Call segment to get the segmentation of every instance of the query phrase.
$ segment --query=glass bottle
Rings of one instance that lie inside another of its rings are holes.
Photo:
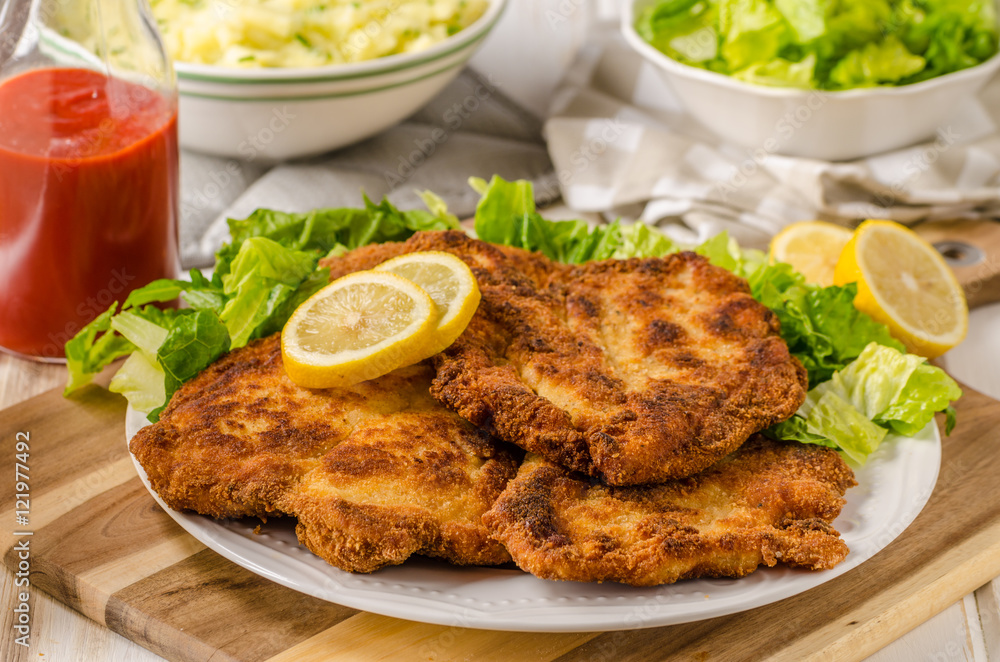
[[[64,343],[116,302],[123,303],[129,292],[158,278],[176,278],[178,193],[177,98],[174,72],[144,0],[0,0],[0,349],[43,361],[64,361]]]

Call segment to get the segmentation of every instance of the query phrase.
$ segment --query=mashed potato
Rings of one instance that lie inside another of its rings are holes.
[[[388,55],[423,50],[468,26],[483,14],[489,3],[485,0],[151,0],[151,6],[168,51],[175,61],[235,67],[305,67],[368,60]]]

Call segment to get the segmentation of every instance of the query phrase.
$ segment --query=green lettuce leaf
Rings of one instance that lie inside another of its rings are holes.
[[[739,71],[755,62],[768,61],[777,57],[782,47],[791,40],[789,24],[770,0],[719,0],[719,32],[722,38],[721,55],[732,72]]]
[[[781,332],[792,354],[798,358],[807,369],[810,387],[824,381],[858,357],[864,348],[873,342],[900,350],[904,346],[892,337],[887,328],[852,306],[857,289],[855,284],[822,288],[802,283],[792,285],[783,291],[765,281],[759,299],[776,313],[781,324]]]
[[[890,335],[888,328],[854,307],[853,302],[856,292],[856,285],[821,287],[809,283],[788,264],[770,262],[762,251],[741,249],[724,231],[693,249],[716,265],[727,269],[747,280],[754,298],[772,310],[777,316],[781,325],[781,334],[793,356],[799,359],[807,369],[810,388],[829,379],[836,371],[848,366],[872,341],[901,350],[904,346]]]
[[[256,333],[264,321],[272,315],[297,289],[302,282],[316,267],[320,255],[314,252],[290,249],[267,237],[250,237],[243,242],[237,255],[231,263],[229,273],[222,275],[223,293],[228,299],[219,316],[228,330],[232,344],[237,347],[243,346],[251,339],[257,337]]]
[[[112,317],[118,309],[118,302],[114,302],[111,306],[83,328],[80,332],[66,343],[65,352],[67,360],[68,376],[67,384],[63,395],[69,395],[92,381],[93,376],[116,360],[133,352],[137,347],[118,333],[109,333]]]
[[[155,354],[152,358],[144,351],[133,351],[117,371],[109,384],[109,390],[124,396],[135,410],[149,415],[152,422],[158,421],[158,410],[167,400],[164,369],[155,361]]]
[[[183,383],[197,375],[228,350],[231,345],[229,332],[220,317],[210,311],[202,310],[179,316],[170,331],[157,350],[156,361],[164,373],[164,397],[159,405],[150,410],[151,420],[156,420],[159,413],[173,394]]]
[[[691,248],[717,265],[747,279],[753,297],[775,312],[781,324],[781,332],[791,351],[807,369],[810,387],[828,379],[855,359],[869,343],[875,342],[901,350],[903,345],[891,337],[887,328],[853,307],[856,285],[823,288],[809,284],[787,264],[771,263],[762,251],[742,249],[725,231]],[[543,218],[535,212],[530,182],[509,182],[495,176],[489,183],[479,180],[476,184],[483,197],[476,215],[476,233],[482,240],[541,252],[551,259],[566,263],[579,263],[596,259],[662,256],[683,249],[657,229],[641,223],[626,225],[617,222],[603,226],[592,227],[582,220],[551,221]]]
[[[842,451],[845,455],[856,463],[863,464],[868,456],[877,449],[886,436],[888,431],[874,423],[848,401],[838,391],[832,390],[824,393],[816,400],[809,413],[805,418],[807,431],[814,435],[826,437],[830,444]]]
[[[787,87],[808,88],[813,78],[816,65],[815,53],[811,53],[800,61],[793,61],[778,57],[768,61],[754,63],[740,70],[733,73],[733,77],[749,83],[779,87]]]
[[[666,235],[644,223],[638,223],[620,225],[618,229],[619,235],[618,245],[611,256],[617,259],[623,259],[632,257],[647,256],[661,257],[680,250],[679,246]]]
[[[926,61],[923,57],[910,53],[902,42],[894,36],[888,36],[880,43],[869,43],[848,53],[832,69],[829,77],[832,89],[847,89],[897,83],[922,71],[926,65]]]
[[[911,52],[922,54],[927,63],[926,68],[909,78],[907,82],[917,82],[946,73],[974,66],[992,56],[997,50],[997,17],[995,4],[987,0],[975,0],[971,2],[959,2],[955,0],[927,0],[920,2],[913,0],[904,0],[896,5],[894,19],[896,25],[902,26],[898,32],[901,38]]]
[[[227,351],[280,330],[296,307],[328,282],[328,270],[316,267],[319,259],[330,252],[344,251],[374,242],[405,240],[416,231],[458,228],[458,222],[434,194],[424,194],[430,210],[400,211],[385,199],[377,205],[366,197],[364,209],[328,209],[293,215],[261,208],[246,219],[229,221],[232,240],[217,252],[215,269],[210,279],[197,270],[190,271],[189,281],[162,279],[131,292],[119,311],[117,302],[66,343],[69,371],[66,395],[88,383],[96,373],[116,360],[129,355],[112,380],[111,389],[126,396],[134,408],[147,413],[153,421],[176,389]],[[173,309],[179,296],[188,307]]]
[[[136,410],[147,413],[157,408],[165,401],[166,395],[165,374],[163,368],[155,360],[160,347],[169,334],[169,330],[157,322],[166,318],[153,321],[145,318],[138,312],[124,311],[113,317],[110,323],[111,329],[132,344],[135,349],[112,379],[108,390],[124,395]]]
[[[876,420],[880,425],[888,425],[893,431],[905,436],[912,436],[925,427],[937,411],[946,411],[948,418],[945,431],[948,435],[954,426],[954,410],[949,403],[961,397],[962,392],[958,384],[941,369],[923,363],[914,370],[900,394],[891,404],[877,415]]]
[[[470,178],[469,185],[482,195],[475,210],[474,228],[477,238],[492,243],[511,246],[521,246],[525,233],[525,217],[535,214],[535,207],[532,183],[525,181],[509,182],[495,175],[489,183],[477,178]]]
[[[217,251],[215,273],[220,276],[229,272],[229,265],[239,252],[243,242],[252,237],[269,239],[287,248],[302,251],[311,251],[324,255],[335,249],[349,250],[372,243],[403,241],[417,231],[454,229],[458,228],[458,220],[440,207],[436,211],[445,211],[444,215],[422,210],[400,211],[386,199],[376,205],[365,195],[365,208],[343,208],[321,209],[303,213],[288,213],[266,209],[258,209],[245,219],[228,221],[232,241]]]
[[[848,367],[834,373],[832,378],[811,389],[804,403],[792,418],[771,428],[768,433],[776,437],[836,447],[852,460],[861,464],[875,450],[890,431],[907,436],[914,435],[930,423],[936,412],[950,410],[950,402],[959,398],[962,393],[957,384],[942,370],[926,363],[922,357],[906,353],[871,341]],[[949,414],[952,427],[954,414],[952,409]]]
[[[821,37],[826,30],[826,11],[827,3],[823,0],[775,0],[775,6],[782,15],[794,32],[795,38],[799,43],[806,43]]]
[[[718,13],[716,4],[694,0],[664,0],[646,8],[637,18],[636,27],[638,33],[655,47],[677,60],[707,66],[719,58]]]
[[[635,29],[642,38],[671,58],[756,84],[832,90],[883,85],[905,85],[970,67],[989,59],[997,52],[998,30],[995,4],[987,0],[837,0],[707,0],[699,3],[682,0],[661,0],[646,5],[636,16]]]

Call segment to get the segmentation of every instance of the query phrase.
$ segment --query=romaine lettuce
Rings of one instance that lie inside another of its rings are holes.
[[[770,263],[762,251],[741,249],[728,233],[723,232],[690,249],[708,258],[710,262],[747,279],[754,297],[775,312],[781,324],[782,334],[792,352],[808,370],[810,387],[828,379],[835,372],[852,362],[871,341],[902,350],[903,345],[891,337],[887,328],[852,306],[857,286],[851,285],[824,288],[809,284],[787,264]],[[569,264],[604,258],[659,257],[683,248],[657,229],[641,223],[627,224],[613,223],[592,228],[581,220],[548,221],[535,212],[529,182],[509,182],[495,176],[488,185],[480,180],[477,185],[488,205],[482,203],[476,214],[476,234],[484,240],[541,252],[551,259]]]
[[[192,270],[189,280],[159,280],[131,293],[119,311],[117,302],[66,344],[69,373],[67,394],[85,384],[92,375],[120,357],[131,355],[112,380],[112,390],[125,394],[134,407],[155,420],[176,389],[229,350],[279,330],[298,305],[328,282],[328,270],[316,267],[322,255],[336,254],[370,243],[405,239],[418,230],[455,228],[459,225],[439,197],[427,192],[423,197],[430,211],[401,212],[386,201],[376,205],[366,198],[364,209],[333,209],[294,215],[260,209],[246,219],[230,221],[233,242],[220,249],[212,278]],[[724,232],[691,249],[747,280],[752,296],[776,313],[789,349],[808,369],[810,392],[798,414],[768,431],[774,436],[838,448],[859,463],[878,446],[889,430],[909,436],[923,428],[939,410],[948,412],[948,431],[954,420],[949,405],[962,391],[944,372],[905,352],[884,327],[853,307],[855,286],[821,288],[808,283],[787,264],[771,263],[762,251],[744,250]],[[559,262],[575,263],[608,258],[658,257],[684,249],[659,230],[641,223],[592,226],[582,220],[550,221],[536,213],[530,181],[508,182],[498,177],[469,181],[482,197],[475,216],[475,232],[481,240],[538,251]],[[162,309],[152,304],[172,302],[180,296],[187,307]]]
[[[905,354],[904,345],[891,336],[887,328],[853,306],[857,285],[822,287],[810,284],[788,264],[770,262],[762,251],[741,249],[725,231],[690,249],[747,280],[753,297],[772,310],[780,320],[781,334],[792,354],[807,368],[810,392],[806,402],[795,417],[770,429],[772,436],[838,448],[859,463],[879,445],[889,430],[910,436],[924,427],[938,410],[949,414],[948,433],[954,423],[949,403],[961,396],[961,390],[942,370],[926,364],[921,357]],[[682,249],[657,229],[638,223],[630,225],[613,224],[591,228],[582,221],[548,221],[523,202],[531,199],[530,183],[520,182],[515,186],[496,177],[487,185],[480,180],[478,190],[491,200],[489,213],[476,216],[476,232],[496,242],[542,252],[552,259],[565,262],[580,262],[592,259],[660,256]]]
[[[193,269],[188,280],[158,280],[132,292],[120,308],[116,302],[65,344],[69,374],[66,391],[67,395],[89,382],[94,375],[119,358],[130,355],[113,379],[110,388],[126,396],[133,407],[154,421],[177,388],[230,349],[240,347],[251,340],[279,331],[296,307],[328,282],[328,270],[316,268],[320,258],[331,252],[345,251],[374,242],[404,240],[419,230],[458,228],[457,218],[446,213],[438,197],[429,194],[424,198],[435,211],[400,211],[384,199],[378,206],[365,197],[365,208],[317,210],[299,215],[259,209],[246,219],[229,221],[232,241],[218,251],[212,279]],[[152,304],[171,304],[181,297],[187,307],[161,309]]]
[[[909,436],[917,433],[929,423],[936,412],[946,410],[962,393],[957,384],[941,369],[927,364],[923,358],[872,341],[847,368],[834,373],[831,379],[821,383],[809,391],[805,402],[792,418],[773,427],[769,432],[772,436],[837,447],[855,462],[862,463],[878,446],[889,431]]]
[[[883,85],[904,85],[977,65],[997,52],[998,29],[994,2],[987,0],[960,3],[955,0],[841,0],[833,3],[816,0],[707,0],[699,3],[682,0],[661,0],[646,7],[636,18],[635,28],[641,37],[673,59],[758,84],[832,90]]]

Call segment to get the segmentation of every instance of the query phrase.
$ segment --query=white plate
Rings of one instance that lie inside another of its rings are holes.
[[[785,567],[763,568],[739,580],[690,579],[662,587],[636,588],[614,583],[592,584],[542,580],[514,569],[456,567],[431,560],[417,559],[367,575],[348,573],[334,568],[298,544],[292,519],[282,518],[268,521],[255,535],[258,519],[218,520],[168,509],[154,492],[150,493],[175,521],[203,544],[248,570],[297,591],[349,607],[403,619],[452,626],[499,630],[546,632],[573,632],[621,630],[677,624],[730,614],[760,606],[804,592],[853,569],[883,549],[913,521],[928,500],[936,482],[941,458],[940,438],[934,421],[912,438],[889,436],[863,468],[854,468],[859,485],[847,492],[847,504],[835,524],[851,550],[846,560],[830,571],[795,570]],[[125,424],[128,440],[147,422],[143,416],[129,409]],[[144,471],[136,461],[137,472],[149,488]]]

